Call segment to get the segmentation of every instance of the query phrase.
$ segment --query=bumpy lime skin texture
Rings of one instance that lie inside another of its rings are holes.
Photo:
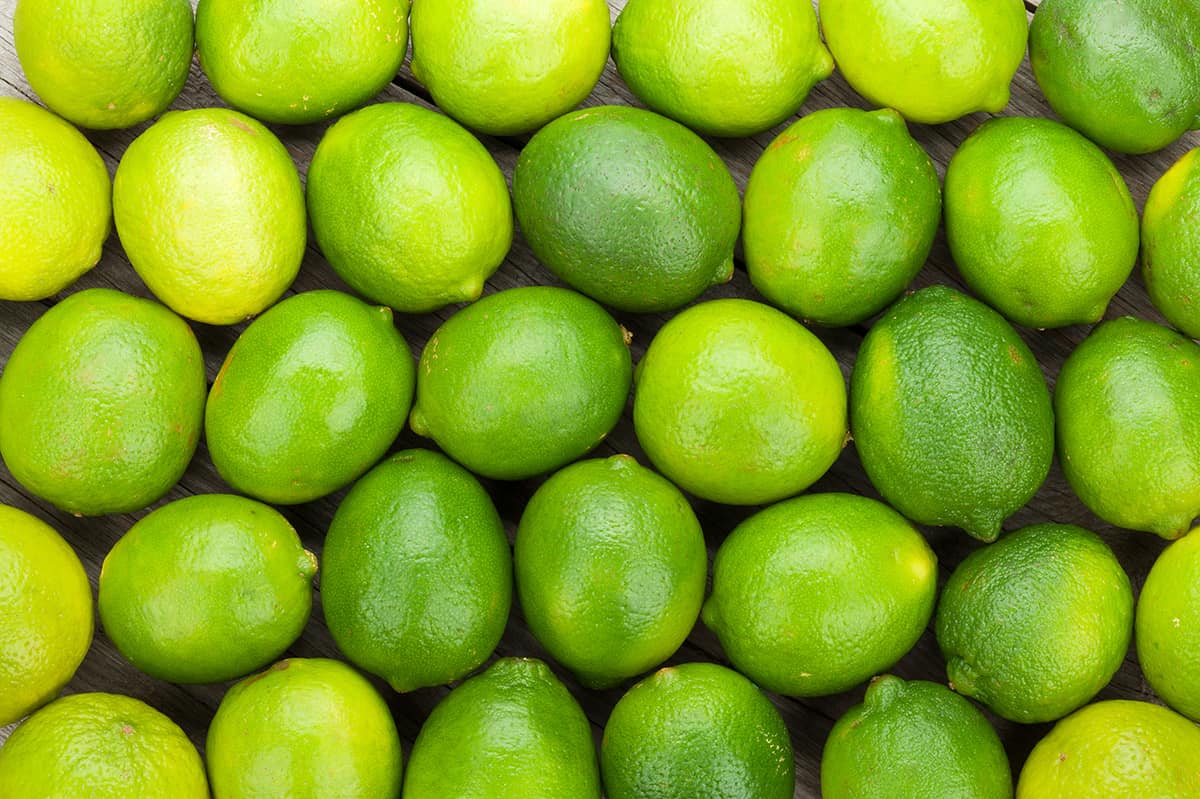
[[[970,797],[974,799],[1013,799],[1013,783],[1008,758],[997,734],[982,713],[969,702],[942,685],[925,681],[906,682],[895,676],[887,675],[875,678],[868,687],[863,703],[851,709],[836,722],[825,744],[821,764],[821,788],[824,799],[895,799],[899,797]]]
[[[911,283],[929,255],[941,216],[941,194],[937,173],[928,155],[908,133],[902,117],[893,110],[826,109],[806,116],[777,137],[756,162],[746,189],[743,238],[747,269],[753,285],[772,303],[809,322],[833,326],[857,324],[883,310]]]
[[[721,158],[700,138],[680,124],[651,112],[629,107],[606,106],[578,111],[554,121],[536,134],[522,151],[513,178],[514,203],[521,228],[536,256],[565,283],[607,305],[630,312],[655,312],[675,309],[695,299],[711,285],[728,282],[733,272],[733,253],[742,217],[737,187]]]
[[[936,598],[936,558],[921,534],[887,506],[867,498],[844,494],[812,494],[783,502],[759,512],[735,528],[719,549],[714,563],[713,590],[703,609],[703,623],[715,632],[733,664],[757,684],[776,693],[795,696],[819,696],[842,692],[890,667],[912,648],[929,622]]]
[[[1147,290],[1154,305],[1172,325],[1193,339],[1200,338],[1200,225],[1195,224],[1200,215],[1200,172],[1197,168],[1200,153],[1200,149],[1188,152],[1156,182],[1146,202],[1142,223],[1142,270]]]
[[[1033,74],[1054,111],[1073,127],[1108,149],[1138,154],[1162,149],[1196,126],[1200,108],[1200,71],[1195,52],[1200,43],[1200,10],[1190,0],[1046,0],[1040,4],[1030,26],[1029,51]]]
[[[521,517],[515,543],[515,568],[522,609],[529,627],[556,660],[571,669],[588,687],[607,688],[656,666],[675,653],[696,623],[704,596],[708,559],[701,527],[685,497],[671,483],[625,455],[576,463],[556,473],[534,493]]]
[[[1136,264],[1139,240],[1137,211],[1123,178],[1105,154],[1095,145],[1071,129],[1052,120],[1014,117],[990,120],[974,132],[957,151],[947,167],[945,191],[946,232],[950,250],[966,282],[981,297],[1015,323],[1040,329],[1097,322]]]
[[[1034,356],[1013,329],[992,309],[945,286],[935,286],[917,292],[896,303],[870,331],[862,343],[851,379],[851,428],[865,471],[887,502],[916,522],[934,526],[956,526],[984,541],[996,540],[1003,520],[1022,507],[1036,492],[1048,474],[1054,451],[1054,421],[1049,392]]]
[[[615,706],[606,725],[601,748],[601,767],[608,799],[791,799],[794,791],[794,757],[788,731],[778,711],[754,684],[734,671],[712,663],[691,663],[665,668],[634,686]]]
[[[544,663],[535,659],[502,659],[453,690],[430,714],[414,743],[404,785],[404,799],[508,799],[519,796],[523,799],[599,799],[602,791],[589,722],[574,698]]]
[[[1200,720],[1200,533],[1194,531],[1167,548],[1158,558],[1145,582],[1138,600],[1135,625],[1138,657],[1143,672],[1154,691],[1176,710],[1195,720]]]
[[[547,472],[575,460],[597,446],[614,427],[624,409],[632,377],[631,358],[623,329],[599,306],[577,293],[554,287],[527,287],[498,292],[460,311],[439,328],[427,344],[419,362],[416,399],[410,419],[413,431],[431,438],[452,457],[477,474],[497,479],[516,480]]]
[[[468,472],[439,453],[414,449],[397,453],[359,480],[339,507],[330,526],[323,551],[322,603],[328,627],[339,647],[355,664],[385,678],[396,691],[404,692],[459,680],[488,659],[502,636],[508,618],[512,593],[512,561],[503,524],[487,492]]]
[[[298,294],[277,305],[254,321],[236,341],[213,385],[205,410],[206,438],[212,460],[222,478],[239,491],[275,504],[299,504],[330,494],[358,478],[384,454],[401,431],[413,395],[414,369],[411,355],[387,308],[373,307],[341,292],[324,290]]]
[[[132,512],[159,500],[182,476],[194,453],[200,434],[205,388],[204,362],[197,339],[184,321],[159,304],[109,289],[92,289],[75,294],[55,306],[32,325],[15,347],[0,379],[0,454],[16,479],[30,491],[66,511],[85,516]]]
[[[1144,320],[1126,317],[1100,324],[1063,364],[1055,390],[1059,458],[1066,478],[1083,503],[1104,520],[1121,527],[1154,533],[1170,540],[1185,534],[1200,513],[1200,394],[1200,346],[1169,329]]]

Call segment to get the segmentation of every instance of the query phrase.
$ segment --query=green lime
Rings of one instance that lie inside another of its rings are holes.
[[[404,799],[578,799],[601,799],[600,779],[590,725],[578,703],[544,663],[535,659],[508,658],[496,661],[484,672],[463,682],[436,706],[422,727],[413,746],[404,785]]]
[[[657,666],[676,652],[696,623],[705,593],[707,554],[702,529],[688,501],[673,485],[626,454],[576,463],[556,473],[535,492],[521,516],[514,551],[518,593],[527,625],[555,659],[577,674],[582,683],[593,688],[608,688]]]
[[[0,252],[0,300],[32,301],[47,298],[66,288],[98,262],[111,226],[110,182],[104,161],[84,136],[72,126],[37,105],[14,98],[0,97],[0,182],[0,239],[5,245]]]
[[[198,343],[188,324],[159,304],[108,289],[91,289],[72,295],[49,310],[27,330],[13,351],[0,378],[0,453],[12,474],[28,490],[64,510],[82,516],[136,511],[158,500],[182,477],[195,451],[200,434],[206,385],[203,357]]]
[[[464,125],[491,135],[510,136],[534,131],[582,102],[596,85],[608,59],[610,39],[609,6],[602,0],[545,0],[497,4],[488,0],[414,0],[412,9],[413,75],[427,87],[436,104]]]
[[[493,294],[459,311],[438,329],[425,347],[418,368],[416,398],[411,417],[412,430],[433,440],[452,457],[476,473],[495,479],[516,480],[551,471],[584,455],[600,443],[619,420],[629,392],[632,367],[625,331],[599,306],[579,294],[560,288],[540,286],[514,289]]]
[[[977,111],[1000,112],[1009,102],[1009,85],[1025,55],[1027,32],[1026,10],[1022,0],[822,0],[819,11],[825,39],[839,69],[851,86],[874,105],[894,108],[910,120],[930,124],[947,122]]]
[[[1017,799],[1129,799],[1133,797],[1160,797],[1164,799],[1183,799],[1200,795],[1200,771],[1196,766],[1195,754],[1200,745],[1200,728],[1168,709],[1145,702],[1114,699],[1086,707],[1060,722],[1033,749],[1020,775],[1016,792]]]
[[[1200,720],[1200,534],[1194,531],[1167,548],[1158,558],[1146,579],[1138,600],[1136,615],[1136,635],[1138,658],[1147,681],[1158,695],[1178,711],[1196,720]]]
[[[158,679],[182,684],[213,683],[239,678],[274,661],[299,637],[312,609],[312,581],[317,569],[316,556],[302,548],[298,535],[284,517],[270,507],[242,497],[210,494],[193,496],[167,504],[141,519],[120,539],[105,558],[99,578],[99,613],[105,632],[124,656],[142,671]]]
[[[741,211],[738,190],[724,162],[702,139],[676,122],[647,111],[629,107],[606,106],[579,111],[554,121],[536,134],[521,152],[513,178],[514,203],[521,229],[535,255],[561,280],[604,304],[629,312],[670,311],[694,300],[711,285],[728,282],[733,272],[733,253],[740,225]]]
[[[908,682],[887,674],[871,680],[862,703],[851,709],[836,722],[825,744],[821,764],[821,786],[823,799],[895,799],[899,797],[969,797],[973,799],[1013,799],[1013,785],[1009,761],[997,733],[978,709],[943,685],[920,680]]]
[[[360,106],[384,89],[398,72],[408,46],[408,0],[199,0],[196,10],[196,41],[201,65],[219,96],[232,106],[266,122],[282,124],[309,124],[332,118]]]
[[[1188,130],[1197,127],[1200,110],[1200,73],[1195,56],[1200,43],[1200,7],[1190,0],[1042,0],[1030,26],[1029,53],[1034,76],[1054,111],[1072,126],[1106,148],[1128,153],[1147,153],[1166,147]]]
[[[389,709],[372,684],[346,664],[335,660],[292,658],[232,686],[221,701],[207,734],[207,763],[214,796],[223,799],[267,799],[272,796],[293,799],[399,799],[402,774],[401,743]]]
[[[97,130],[132,127],[162,113],[176,98],[186,82],[193,56],[193,16],[189,0],[56,0],[52,4],[41,0],[18,0],[13,18],[13,42],[23,70],[32,88],[52,110],[76,125]]]
[[[132,799],[210,799],[203,761],[182,730],[167,717],[137,699],[108,693],[80,693],[58,699],[34,714],[13,732],[0,751],[0,796],[16,799]]]
[[[885,500],[913,521],[924,525],[960,527],[974,537],[989,542],[998,536],[1002,522],[1027,503],[1046,479],[1054,452],[1054,415],[1044,377],[1032,353],[1008,323],[987,306],[944,286],[933,286],[909,295],[889,309],[868,333],[860,347],[851,380],[851,427],[864,470]]]
[[[778,711],[754,684],[736,672],[713,663],[690,663],[662,669],[637,684],[617,702],[606,725],[601,747],[601,767],[608,799],[792,799],[794,791],[794,758],[788,731]]]
[[[474,301],[507,254],[513,239],[513,216],[507,185],[498,165],[479,141],[449,118],[410,103],[380,103],[346,116],[327,131],[315,152],[308,175],[307,195],[314,233],[322,251],[339,276],[364,297],[406,313],[429,312],[451,303]]]
[[[394,326],[390,309],[373,307],[341,292],[323,290],[298,294],[278,304],[247,327],[232,347],[210,391],[205,414],[206,438],[212,461],[222,478],[239,491],[274,504],[301,504],[325,496],[351,483],[383,456],[398,436],[410,407],[414,380],[413,360],[404,340]]]
[[[633,415],[637,437],[653,464],[678,486],[704,499],[735,505],[766,504],[802,491],[824,474],[837,458],[847,440],[845,382],[837,363],[819,339],[786,315],[761,303],[727,298],[695,305],[673,318],[655,336],[637,369]]]
[[[211,108],[169,113],[134,140],[122,157],[113,183],[114,220],[127,257],[155,296],[182,316],[209,324],[236,324],[269,308],[296,279],[305,251],[306,229],[304,197],[297,170],[283,144],[265,127],[245,115],[226,109]]]
[[[820,38],[816,16],[811,4],[786,0],[695,0],[681,4],[673,0],[628,0],[613,29],[613,58],[628,87],[650,108],[709,136],[750,136],[772,128],[798,111],[814,85],[832,74],[834,63]]]
[[[890,108],[872,112],[841,108],[818,111],[803,118],[779,135],[756,162],[746,189],[743,238],[747,269],[752,283],[769,301],[796,316],[823,325],[854,325],[878,313],[898,296],[922,268],[930,252],[942,214],[939,179],[929,156],[908,133],[902,117]]]
[[[503,524],[486,490],[465,470],[439,453],[414,448],[394,455],[361,478],[339,506],[325,539],[322,599],[326,623],[337,644],[355,664],[386,679],[396,691],[405,692],[460,680],[490,657],[505,630],[512,596],[512,561]]]
[[[1042,524],[1023,528],[968,556],[951,576],[942,593],[936,620],[937,641],[947,662],[947,673],[953,690],[982,702],[1003,718],[1023,723],[1041,723],[1061,718],[1089,701],[1107,684],[1122,663],[1131,639],[1134,607],[1130,581],[1110,548],[1096,534],[1072,525]]]
[[[891,667],[913,647],[930,620],[936,597],[937,559],[923,537],[904,518],[880,502],[847,494],[811,494],[768,507],[739,524],[719,548],[714,565],[713,590],[703,609],[703,621],[717,636],[734,666],[767,690],[791,696],[820,696],[842,692]]]
[[[1200,512],[1200,356],[1200,345],[1168,329],[1144,320],[1126,317],[1099,324],[1062,364],[1055,392],[1059,459],[1068,482],[1085,505],[1104,520],[1124,528],[1152,532],[1171,540],[1186,533]]]
[[[72,548],[54,529],[37,518],[14,507],[0,504],[0,726],[10,724],[54,698],[72,678],[91,645],[93,633],[92,593],[85,571]]]
[[[1142,220],[1141,238],[1143,275],[1147,290],[1155,306],[1171,324],[1191,338],[1200,338],[1200,228],[1194,222],[1200,215],[1200,172],[1197,168],[1200,148],[1186,153],[1156,182],[1147,199]]]
[[[1139,239],[1137,211],[1123,178],[1105,154],[1095,145],[1065,125],[1046,119],[1009,117],[991,120],[976,130],[960,147],[947,168],[945,188],[946,233],[950,250],[966,282],[983,299],[1015,323],[1040,329],[1097,322],[1137,262]]]

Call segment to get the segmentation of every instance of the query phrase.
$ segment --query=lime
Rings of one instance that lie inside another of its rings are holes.
[[[431,438],[452,457],[476,473],[496,479],[519,480],[555,469],[584,455],[600,443],[619,420],[628,396],[632,367],[624,330],[597,304],[566,289],[544,286],[519,288],[493,294],[461,310],[442,325],[426,345],[418,367],[416,399],[410,419],[414,432]]]
[[[1142,223],[1141,238],[1143,275],[1148,293],[1155,306],[1171,324],[1191,338],[1200,338],[1200,230],[1194,222],[1200,214],[1200,173],[1197,169],[1200,148],[1187,153],[1166,172],[1153,187],[1146,202]]]
[[[678,486],[704,499],[730,504],[751,505],[767,503],[801,492],[824,474],[837,458],[847,440],[845,383],[836,361],[822,343],[804,327],[777,310],[749,300],[727,299],[694,305],[665,324],[652,341],[637,370],[633,415],[637,437],[653,464]]]
[[[582,110],[562,117],[537,133],[521,153],[513,178],[514,202],[521,229],[535,254],[558,278],[602,303],[630,312],[670,311],[694,300],[711,285],[728,282],[733,273],[733,253],[742,215],[737,188],[724,162],[705,142],[682,125],[647,111],[628,107],[607,106]]]
[[[1178,711],[1194,719],[1200,719],[1200,535],[1194,531],[1167,548],[1159,557],[1147,577],[1138,600],[1136,615],[1136,635],[1138,658],[1147,681],[1159,696]]]
[[[722,544],[715,559],[712,594],[704,605],[703,622],[716,634],[734,666],[768,691],[794,696],[821,696],[845,691],[890,667],[912,648],[929,622],[936,597],[936,557],[922,536],[897,513],[875,500],[846,494],[811,494],[774,505],[753,515],[737,527]]]
[[[1139,243],[1137,212],[1122,176],[1099,148],[1068,127],[1051,120],[1013,117],[990,120],[974,132],[954,155],[947,169],[945,191],[946,232],[950,250],[966,282],[983,299],[1015,323],[1038,329],[1098,322],[1111,299],[1125,282],[1136,263]]]
[[[522,514],[515,541],[515,567],[521,606],[528,626],[555,659],[573,671],[589,687],[606,688],[653,668],[675,653],[697,621],[705,591],[707,553],[701,527],[685,497],[673,485],[626,454],[576,463],[556,473],[536,491]]]
[[[514,135],[533,131],[578,105],[593,90],[607,62],[610,40],[609,6],[602,0],[545,0],[497,4],[488,0],[414,0],[412,9],[413,73],[428,89],[436,104],[468,127],[493,135]]]
[[[297,170],[283,144],[261,124],[233,110],[212,108],[168,113],[131,143],[118,167],[113,186],[114,215],[119,237],[131,264],[154,294],[177,313],[200,322],[222,325],[238,323],[269,308],[295,280],[305,251],[306,231],[304,197]]]
[[[0,240],[6,244],[0,254],[0,300],[32,301],[47,298],[67,287],[98,262],[111,225],[110,181],[104,162],[89,142],[72,126],[37,105],[9,97],[0,97],[0,127],[5,133],[0,139]]]
[[[820,39],[815,12],[809,3],[782,0],[628,0],[613,29],[613,58],[630,90],[651,109],[675,119],[704,134],[715,136],[750,136],[770,129],[798,111],[814,85],[833,73],[833,60]]]
[[[793,124],[776,138],[755,164],[746,190],[743,239],[747,269],[752,283],[769,301],[796,316],[822,325],[850,325],[864,321],[892,302],[919,272],[931,250],[941,216],[941,197],[937,173],[927,154],[909,134],[902,118],[889,108],[873,112],[844,108],[818,111]]]
[[[319,143],[308,174],[307,195],[315,238],[332,267],[350,286],[369,299],[403,312],[428,312],[451,303],[474,301],[508,253],[513,237],[512,209],[505,178],[489,153],[471,134],[444,116],[409,103],[382,103],[359,110],[336,123]]]
[[[608,799],[791,799],[794,791],[794,759],[788,731],[778,711],[756,686],[740,674],[713,663],[690,663],[662,669],[636,685],[617,702],[605,728],[601,749],[601,766]]]

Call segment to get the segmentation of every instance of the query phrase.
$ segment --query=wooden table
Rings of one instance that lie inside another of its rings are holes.
[[[114,691],[143,699],[176,720],[203,752],[205,730],[227,686],[184,687],[156,681],[132,668],[98,629],[95,643],[67,691]],[[1075,498],[1056,465],[1034,500],[1007,523],[1006,529],[1047,521],[1078,524],[1100,533],[1115,550],[1138,589],[1164,543],[1149,534],[1119,530],[1098,520]],[[773,697],[791,732],[797,770],[796,797],[818,797],[821,747],[834,721],[862,698],[862,687],[838,696],[803,700]],[[0,500],[48,520],[65,535],[83,559],[94,589],[101,562],[108,550],[142,513],[89,519],[73,518],[27,493],[0,464]],[[1155,156],[1115,158],[1140,209],[1153,182],[1185,151],[1200,144],[1200,136],[1193,134]],[[102,286],[150,297],[113,235],[105,247],[102,262],[67,292]],[[400,696],[377,681],[393,712],[407,752],[426,715],[449,689],[437,688]],[[912,126],[913,134],[931,155],[941,174],[956,148],[988,115],[978,114],[939,127]],[[558,282],[536,260],[519,234],[509,257],[488,284],[488,292],[526,285]],[[1052,385],[1063,359],[1089,332],[1082,326],[1051,332],[1021,331]],[[35,99],[15,57],[12,33],[13,0],[0,0],[0,94]],[[0,366],[25,330],[62,296],[42,302],[0,302]],[[325,530],[343,493],[285,511],[308,547],[319,554]],[[878,497],[865,476],[853,447],[849,447],[813,491],[846,491]],[[930,629],[893,671],[903,677],[945,681],[944,666]],[[743,190],[753,163],[779,129],[750,139],[713,142]],[[192,466],[164,502],[193,494],[229,491],[215,472],[202,442]],[[940,583],[978,544],[956,529],[924,529],[940,560]],[[288,654],[309,657],[340,657],[322,619],[319,586],[312,621]],[[1016,77],[1008,115],[1053,116],[1025,63]],[[511,535],[525,502],[539,481],[487,484]],[[868,107],[837,73],[814,89],[801,113],[837,106]],[[751,512],[697,501],[711,554],[733,527]],[[210,382],[243,325],[228,328],[193,325],[204,351]],[[994,718],[1016,771],[1049,725],[1021,726]],[[556,667],[591,719],[597,739],[621,689],[589,692]],[[1131,651],[1118,674],[1099,697],[1154,700]],[[331,288],[346,290],[311,241],[294,292]],[[1136,273],[1110,306],[1108,317],[1131,314],[1162,322]],[[942,283],[964,289],[941,234],[929,260],[913,287]],[[325,125],[276,129],[304,175]],[[515,608],[497,655],[546,656]],[[815,331],[834,353],[848,377],[865,326]],[[713,634],[699,624],[672,662],[703,660],[727,662]],[[436,328],[453,312],[453,308],[429,315],[396,317],[415,356]],[[174,109],[223,105],[196,64]],[[587,104],[638,104],[610,64]],[[89,134],[111,170],[141,127],[132,130]],[[666,317],[616,314],[634,335],[633,352],[636,361]],[[408,64],[380,98],[429,105],[429,95],[412,77]],[[630,452],[646,463],[627,414],[596,455]],[[523,140],[482,138],[509,178]],[[732,296],[758,298],[740,262],[731,284],[708,291],[704,299]],[[406,430],[395,447],[433,446]],[[611,0],[613,19],[625,0]],[[0,742],[12,729],[0,728]]]

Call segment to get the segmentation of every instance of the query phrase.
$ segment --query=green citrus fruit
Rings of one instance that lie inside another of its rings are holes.
[[[411,425],[415,433],[432,438],[449,455],[478,474],[497,479],[522,479],[558,468],[591,451],[611,430],[623,412],[631,380],[631,358],[623,330],[600,306],[569,290],[545,286],[513,289],[490,295],[453,315],[429,340],[420,359]]]
[[[14,507],[0,504],[0,726],[10,724],[54,698],[73,676],[91,645],[93,633],[92,595],[87,577],[75,552],[54,529],[37,518]]]
[[[1128,799],[1132,797],[1160,797],[1164,799],[1183,799],[1200,795],[1200,772],[1197,768],[1195,754],[1200,744],[1200,728],[1168,709],[1145,702],[1114,699],[1086,707],[1060,722],[1033,749],[1020,775],[1016,792],[1017,799]]]
[[[1059,458],[1066,478],[1083,503],[1104,520],[1121,527],[1152,532],[1170,540],[1186,533],[1200,510],[1200,346],[1173,331],[1144,320],[1126,317],[1101,324],[1062,364],[1055,392]]]
[[[0,453],[15,478],[31,492],[76,515],[98,515],[136,511],[158,500],[182,477],[195,451],[200,433],[206,384],[203,359],[198,342],[187,324],[160,304],[107,289],[91,289],[73,295],[47,311],[20,339],[0,377]]]
[[[506,627],[512,596],[512,562],[504,526],[488,494],[468,472],[439,453],[416,449],[397,453],[360,479],[338,508],[325,539],[322,599],[326,622],[338,646],[355,664],[385,678],[400,693],[459,680],[491,656]]]
[[[930,252],[941,216],[940,186],[934,166],[921,146],[909,135],[902,118],[890,108],[872,112],[845,108],[822,110],[806,116],[781,133],[756,162],[746,189],[743,238],[747,269],[752,283],[769,301],[796,316],[822,325],[849,325],[864,321],[892,302],[919,272]]]
[[[0,97],[0,127],[5,133],[0,139],[0,240],[6,244],[0,252],[0,300],[32,301],[47,298],[67,287],[98,262],[111,225],[110,183],[106,166],[97,151],[79,131],[41,107],[15,98]]]
[[[1131,639],[1134,607],[1129,579],[1110,548],[1092,532],[1070,525],[1044,524],[1023,528],[970,555],[952,574],[942,594],[936,621],[936,636],[946,662],[951,688],[984,704],[1004,718],[1023,723],[1038,723],[1059,719],[1089,701],[1108,683],[1123,661]]]
[[[729,299],[703,303],[688,309],[665,324],[652,341],[637,370],[633,415],[637,437],[653,464],[678,486],[704,499],[735,505],[764,504],[798,493],[820,478],[838,457],[847,439],[845,382],[836,361],[822,343],[803,326],[773,308],[747,300]]]
[[[520,518],[514,553],[518,592],[527,625],[555,659],[576,673],[584,685],[604,689],[653,668],[675,653],[696,623],[704,596],[708,557],[701,527],[685,497],[672,484],[625,454],[573,464],[555,474],[534,493]]]
[[[108,693],[82,693],[61,698],[41,709],[16,729],[0,751],[0,796],[24,799],[62,799],[80,797],[100,799],[210,799],[201,757],[181,729],[167,717],[137,699]]]
[[[180,315],[209,324],[236,324],[269,308],[295,280],[306,248],[305,202],[297,170],[283,144],[260,123],[233,110],[212,108],[169,113],[131,143],[118,167],[113,186],[114,217],[121,242],[131,264],[156,296]]]
[[[1000,112],[1009,102],[1009,85],[1026,52],[1027,14],[1022,0],[821,0],[820,19],[828,47],[846,80],[874,105],[894,108],[912,121],[931,124],[947,122],[976,111]]]
[[[821,786],[823,799],[895,799],[899,797],[969,797],[973,799],[1013,799],[1012,776],[1008,759],[999,737],[982,713],[970,703],[941,684],[918,680],[909,682],[887,674],[871,680],[862,703],[850,710],[836,722],[824,746],[821,764]]]
[[[988,307],[949,288],[935,285],[905,297],[886,312],[862,341],[851,379],[851,430],[866,473],[885,500],[916,523],[937,526],[955,526],[986,542],[996,539],[1002,522],[1030,499],[1047,477],[1054,451],[1054,417],[1044,377],[1032,353],[1008,323]]]
[[[543,662],[533,659],[506,658],[495,662],[484,672],[463,682],[436,706],[423,725],[412,750],[404,786],[404,799],[566,799],[601,799],[600,781],[590,724],[577,702]]]
[[[778,711],[756,686],[740,674],[713,663],[690,663],[662,669],[637,684],[617,702],[606,725],[601,747],[601,767],[608,799],[792,799],[794,791],[794,758],[788,731]]]
[[[820,39],[816,16],[810,4],[788,0],[691,0],[682,3],[671,0],[630,0],[623,8],[613,30],[613,58],[626,84],[647,106],[702,133],[715,136],[749,136],[768,130],[797,112],[813,86],[833,73],[833,60]]]
[[[84,128],[113,129],[134,126],[160,114],[177,98],[187,79],[193,55],[193,16],[189,0],[54,0],[18,0],[13,19],[13,33],[16,52],[29,83],[46,105],[66,119]]]
[[[1146,579],[1138,600],[1136,615],[1136,635],[1138,658],[1147,681],[1159,696],[1177,710],[1193,719],[1200,720],[1200,535],[1194,531],[1167,548],[1158,558]]]
[[[508,136],[531,132],[578,105],[593,90],[607,62],[610,40],[609,6],[602,0],[541,0],[535,3],[495,3],[488,0],[414,0],[412,9],[413,73],[428,89],[436,104],[464,125],[488,134]]]
[[[950,250],[966,282],[983,299],[1015,323],[1038,329],[1097,322],[1136,264],[1139,243],[1138,216],[1126,184],[1110,160],[1098,147],[1068,127],[1051,120],[1013,117],[990,120],[974,132],[957,151],[947,168],[945,190],[946,231]]]
[[[158,679],[183,684],[223,682],[243,676],[274,661],[299,637],[312,609],[312,581],[318,565],[313,554],[304,550],[296,533],[284,517],[270,507],[240,496],[196,495],[163,506],[139,521],[121,538],[104,559],[99,581],[99,613],[105,632],[124,656],[142,671]]]
[[[402,312],[428,312],[451,303],[474,301],[508,253],[513,237],[513,215],[507,185],[499,167],[479,141],[449,118],[410,103],[384,103],[370,106],[345,117],[330,128],[316,149],[308,176],[307,195],[315,238],[335,271],[361,295]]]
[[[1170,323],[1191,338],[1200,338],[1200,227],[1194,223],[1200,215],[1200,173],[1197,169],[1200,148],[1186,153],[1156,182],[1147,199],[1142,221],[1141,239],[1143,277],[1151,299],[1156,307]]]
[[[604,304],[630,312],[668,311],[693,301],[711,285],[728,282],[733,273],[733,252],[740,225],[740,202],[736,186],[724,162],[705,142],[682,125],[648,111],[628,107],[606,106],[568,114],[539,131],[522,151],[513,178],[514,202],[521,229],[535,254],[558,278]]]
[[[362,105],[380,92],[395,77],[404,58],[408,42],[407,17],[410,0],[199,0],[196,11],[196,41],[201,65],[219,96],[232,106],[266,122],[284,124],[309,124],[334,117]]]
[[[1034,75],[1053,110],[1069,124],[1106,148],[1129,153],[1148,153],[1163,148],[1200,123],[1200,70],[1195,59],[1200,40],[1200,8],[1189,0],[1043,0],[1030,26],[1029,52]]]
[[[817,696],[843,692],[892,666],[914,646],[930,619],[936,597],[936,558],[923,537],[897,513],[875,500],[846,494],[811,494],[780,503],[755,514],[738,526],[719,548],[714,565],[713,590],[703,609],[703,622],[715,633],[736,668],[767,690],[791,696]]]
[[[236,490],[275,504],[298,504],[330,494],[355,480],[383,456],[399,434],[410,406],[414,380],[412,357],[387,308],[372,307],[348,295],[324,289],[296,295],[271,308],[243,332],[230,351],[210,391],[205,414],[206,439],[212,460],[220,475]]]

